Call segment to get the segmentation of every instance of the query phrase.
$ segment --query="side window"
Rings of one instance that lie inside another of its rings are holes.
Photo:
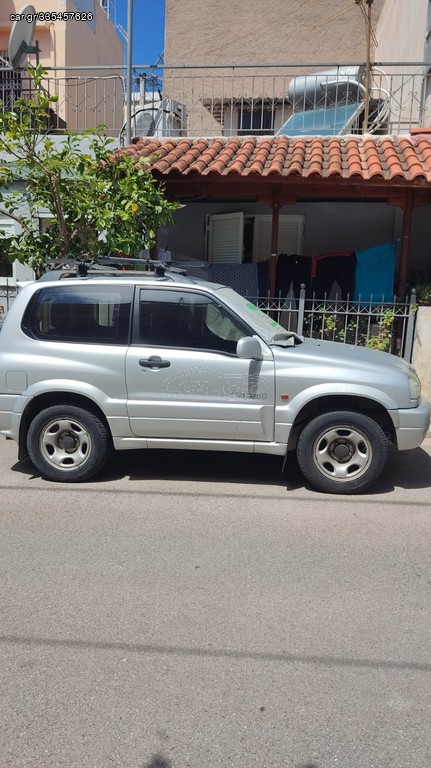
[[[250,335],[249,329],[237,318],[231,314],[221,305],[209,297],[194,293],[165,290],[140,289],[139,327],[139,343],[145,345],[161,346],[223,352],[235,355],[237,342],[242,337]]]
[[[51,341],[120,344],[128,344],[131,305],[133,292],[132,286],[71,286],[43,288],[36,293],[29,305],[23,318],[22,327],[27,334],[41,340]]]

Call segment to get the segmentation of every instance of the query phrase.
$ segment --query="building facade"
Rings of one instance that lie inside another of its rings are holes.
[[[423,92],[427,87],[428,73],[419,63],[425,61],[430,46],[428,0],[372,0],[371,4],[335,0],[329,4],[316,0],[301,4],[291,0],[275,0],[269,7],[256,0],[234,4],[227,1],[166,0],[165,61],[165,84],[174,91],[181,78],[182,95],[177,88],[175,97],[186,102],[188,121],[186,132],[189,137],[222,137],[275,136],[291,115],[292,101],[289,91],[293,77],[308,75],[327,69],[339,73],[341,64],[365,66],[368,51],[372,62],[384,62],[382,75],[378,66],[373,67],[373,85],[383,96],[385,110],[371,133],[376,136],[409,134],[412,126],[431,124],[424,107]],[[291,202],[278,210],[278,242],[274,243],[273,212],[262,199],[240,196],[234,201],[214,196],[205,200],[198,195],[176,214],[176,225],[159,233],[159,244],[183,259],[194,258],[212,262],[221,248],[232,252],[232,260],[260,261],[268,259],[271,253],[289,250],[311,258],[323,251],[363,249],[388,240],[397,243],[399,257],[403,235],[404,207],[382,195],[382,200],[349,200],[341,186],[339,199],[325,199],[324,181],[317,196],[299,197],[291,194]],[[426,238],[430,209],[422,204],[411,211],[411,237],[409,243],[409,269],[425,270],[431,261]],[[370,125],[358,124],[339,132],[341,136],[369,133]],[[371,12],[370,50],[367,51],[367,28],[364,16]],[[322,136],[325,132],[311,125],[310,135]],[[289,180],[286,175],[284,195],[288,197]]]
[[[50,118],[50,131],[61,133],[66,129],[77,131],[95,127],[108,122],[114,134],[118,135],[124,119],[124,86],[121,67],[124,56],[123,46],[111,12],[112,6],[103,0],[32,0],[36,12],[46,14],[67,12],[72,15],[68,21],[39,19],[36,23],[33,45],[37,42],[40,51],[39,62],[48,71],[44,83],[50,94],[58,99],[53,103]],[[26,64],[36,64],[36,54],[30,54],[19,71],[7,70],[8,43],[13,21],[10,17],[19,13],[23,6],[22,0],[2,0],[0,8],[0,97],[0,108],[11,109],[16,98],[31,94],[30,79],[25,71]],[[0,282],[30,279],[34,275],[29,268],[17,262],[12,265],[1,259],[0,264]],[[18,225],[10,218],[0,214],[0,232],[5,236],[16,231]],[[106,66],[112,65],[112,69],[94,69],[97,65]]]
[[[52,129],[60,131],[67,129],[77,131],[105,124],[118,133],[123,122],[124,88],[121,68],[124,57],[123,44],[113,19],[109,17],[109,6],[96,0],[33,0],[33,6],[38,14],[70,13],[68,21],[37,19],[34,38],[40,50],[39,62],[47,71],[45,84],[50,94],[58,100],[52,107]],[[17,95],[29,93],[30,82],[24,71],[11,73],[2,69],[0,76],[0,99],[7,108]],[[5,59],[8,53],[8,41],[13,22],[10,17],[20,12],[23,6],[22,0],[3,0],[0,9],[0,55]],[[27,63],[34,65],[37,57],[32,54],[27,57]],[[106,66],[112,65],[112,69],[96,69],[97,65]]]

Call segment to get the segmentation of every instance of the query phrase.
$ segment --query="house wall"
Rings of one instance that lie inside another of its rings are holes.
[[[313,62],[363,62],[366,56],[365,25],[360,9],[353,2],[349,5],[345,0],[333,0],[329,3],[324,3],[320,0],[309,0],[302,2],[295,0],[273,0],[269,5],[261,0],[240,0],[236,3],[225,0],[166,0],[166,15],[164,60],[167,65],[208,64],[223,64]],[[376,23],[385,0],[375,0],[372,7],[373,17]],[[327,18],[327,23],[321,24]]]
[[[416,370],[421,381],[422,387],[422,396],[431,401],[431,307],[420,307],[418,312],[415,335],[412,363]]]
[[[280,211],[280,215],[305,215],[304,248],[304,255],[311,257],[323,252],[333,251],[358,250],[380,243],[394,241],[400,244],[402,233],[402,213],[401,209],[382,203],[371,203],[315,202],[284,206]],[[158,230],[158,247],[172,251],[175,260],[204,260],[206,235],[205,226],[206,213],[212,215],[242,211],[246,217],[260,214],[267,215],[272,211],[268,206],[251,203],[189,203],[175,213],[175,224]],[[429,222],[431,214],[431,206],[418,208],[413,211],[409,270],[429,270],[431,246],[429,235]]]
[[[383,203],[330,203],[321,202],[290,205],[280,208],[280,215],[305,215],[304,255],[309,256],[317,255],[323,251],[359,249],[381,242],[389,241],[400,237],[400,226],[395,209]],[[158,245],[163,248],[167,247],[174,252],[176,259],[204,259],[205,249],[205,215],[243,211],[245,216],[251,216],[259,214],[267,215],[272,212],[268,206],[250,203],[189,203],[184,207],[175,213],[175,225],[160,229],[158,236]]]
[[[111,70],[71,71],[66,73],[68,77],[65,96],[65,118],[68,125],[73,131],[79,128],[95,128],[100,124],[107,124],[111,130],[110,135],[115,136],[123,125],[124,93],[122,71],[118,69]],[[94,22],[65,22],[65,65],[69,67],[77,65],[122,65],[124,56],[123,47],[112,23],[96,0],[88,0],[86,4],[93,6]],[[72,10],[77,8],[73,0],[67,0],[67,9]],[[76,104],[86,104],[86,111],[76,109]],[[78,4],[82,5],[82,0]]]
[[[429,1],[425,0],[386,0],[380,14],[376,29],[378,41],[378,60],[384,62],[422,62],[426,43],[426,26]]]
[[[123,45],[115,30],[113,23],[107,17],[97,0],[76,0],[31,0],[36,12],[58,12],[62,11],[75,12],[86,10],[93,12],[93,21],[72,20],[47,22],[37,20],[35,38],[38,39],[41,50],[40,63],[47,66],[98,64],[110,64],[121,65],[123,61]],[[0,50],[6,50],[12,23],[9,16],[20,11],[24,4],[21,0],[2,0],[0,8]],[[52,42],[45,46],[47,36]],[[34,63],[34,55],[30,59]]]
[[[430,41],[427,42],[429,4],[428,0],[386,0],[378,21],[376,32],[379,44],[378,49],[378,59],[383,62],[423,62],[431,59],[431,50],[426,51]],[[393,123],[399,126],[399,133],[405,132],[412,123],[431,125],[431,104],[428,104],[423,113],[420,112],[420,100],[423,94],[423,90],[427,88],[426,72],[423,66],[404,67],[404,68],[385,65],[384,70],[391,78],[391,118]],[[400,69],[404,70],[404,75],[399,75]]]
[[[47,68],[54,67],[61,68],[48,75],[47,83],[50,94],[58,97],[58,104],[53,107],[71,130],[93,128],[102,123],[108,123],[115,135],[121,127],[123,119],[124,91],[119,69],[66,72],[62,67],[68,67],[100,64],[118,66],[123,64],[124,56],[123,45],[115,30],[114,24],[107,17],[97,0],[50,0],[32,0],[37,12],[69,11],[76,12],[87,10],[93,13],[93,21],[72,20],[47,22],[38,20],[34,39],[38,40],[40,49],[40,64]],[[19,12],[23,6],[22,0],[2,0],[0,11],[0,50],[6,50],[11,27],[10,14]],[[35,64],[35,56],[31,55],[28,62]],[[95,81],[94,76],[104,80]]]
[[[59,34],[54,47],[51,26],[49,22],[41,21],[37,21],[34,40],[38,40],[40,49],[40,64],[43,66],[55,66],[54,60],[56,55],[59,63],[64,63],[64,34]],[[13,23],[10,19],[10,15],[18,13],[26,5],[20,0],[2,0],[0,8],[0,50],[7,50],[10,31],[12,27]],[[54,12],[59,10],[59,5],[58,0],[33,0],[32,4],[37,12]],[[65,26],[65,22],[55,22],[56,29],[63,32]],[[29,62],[35,64],[35,55],[29,56]]]
[[[250,111],[250,107],[276,116],[269,132],[276,131],[292,113],[286,97],[292,76],[329,68],[336,63],[364,63],[366,56],[365,22],[359,7],[344,0],[331,0],[330,4],[317,0],[272,0],[270,4],[257,0],[233,2],[229,0],[166,0],[164,62],[167,67],[179,66],[181,70],[165,69],[164,92],[187,106],[187,130],[190,136],[236,135],[242,129],[243,113]],[[376,21],[385,0],[374,0],[373,15]],[[287,64],[313,64],[320,65],[315,68],[288,68]],[[190,69],[186,65],[197,65],[208,69]],[[259,103],[264,96],[265,106]]]

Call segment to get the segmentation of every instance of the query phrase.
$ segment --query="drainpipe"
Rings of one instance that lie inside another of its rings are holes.
[[[131,142],[131,127],[132,105],[132,61],[133,39],[133,0],[127,0],[127,64],[126,75],[127,79],[126,100],[126,139],[125,137],[126,146],[130,146]]]
[[[365,0],[367,6],[366,19],[366,61],[365,84],[366,91],[365,96],[365,106],[363,126],[363,132],[368,133],[369,111],[369,106],[371,79],[371,34],[372,30],[371,21],[371,7],[374,0]],[[354,1],[358,4],[358,0]]]

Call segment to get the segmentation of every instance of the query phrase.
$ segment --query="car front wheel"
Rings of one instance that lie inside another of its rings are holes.
[[[100,471],[105,464],[111,451],[111,442],[107,428],[96,415],[79,407],[66,405],[49,407],[41,412],[31,422],[27,437],[27,446],[29,455],[33,463],[45,478],[61,482],[86,481]]]
[[[386,463],[388,452],[388,441],[381,427],[368,416],[348,411],[338,411],[317,416],[305,426],[298,439],[297,452],[298,463],[305,477],[316,489],[327,493],[350,494],[362,492],[368,489],[380,476]]]

